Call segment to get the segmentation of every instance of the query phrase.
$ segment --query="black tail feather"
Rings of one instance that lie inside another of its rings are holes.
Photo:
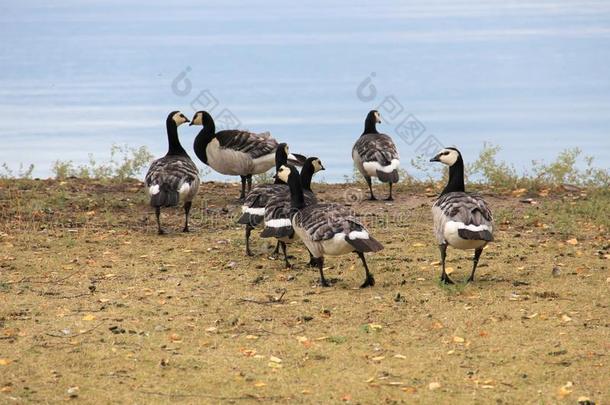
[[[381,250],[385,247],[378,241],[370,236],[368,239],[353,239],[353,240],[348,237],[347,236],[346,241],[353,247],[355,251],[360,252],[376,252]]]
[[[292,154],[296,159],[297,160],[292,159],[288,159],[288,162],[294,165],[301,166],[303,166],[305,163],[307,159],[307,157],[303,155],[295,153],[292,153]]]
[[[397,183],[399,180],[399,175],[397,170],[395,170],[390,173],[383,172],[378,170],[377,172],[377,176],[380,181],[384,183]]]
[[[243,213],[241,217],[238,219],[237,223],[247,225],[252,225],[250,226],[255,227],[258,225],[264,220],[264,216],[259,215],[255,215],[248,213]]]
[[[467,229],[458,229],[458,234],[462,239],[471,240],[481,240],[490,242],[493,241],[493,236],[491,232],[487,230],[478,231],[474,231]]]
[[[262,238],[275,237],[277,238],[292,237],[294,233],[293,227],[289,226],[284,227],[277,227],[279,228],[271,227],[265,227],[260,235]]]
[[[176,190],[172,190],[168,184],[162,184],[158,193],[151,196],[150,202],[151,206],[156,207],[169,207],[178,205],[179,199],[179,194]]]

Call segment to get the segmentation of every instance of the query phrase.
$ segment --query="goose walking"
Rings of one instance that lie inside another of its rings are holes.
[[[439,197],[434,203],[432,209],[435,236],[439,244],[442,268],[441,281],[447,284],[454,284],[445,271],[445,264],[447,245],[461,250],[474,249],[473,267],[468,282],[474,281],[474,275],[483,249],[489,242],[493,241],[493,217],[487,203],[481,196],[465,192],[464,179],[464,165],[461,153],[455,148],[445,148],[429,161],[442,163],[449,166],[449,181]]]
[[[241,130],[224,130],[216,132],[214,120],[207,111],[197,111],[189,125],[200,125],[204,126],[195,139],[194,144],[195,153],[201,161],[219,173],[227,175],[240,175],[242,185],[240,199],[244,200],[246,192],[246,183],[249,192],[252,185],[252,175],[263,173],[274,167],[275,163],[275,152],[279,144],[268,132],[259,134]]]
[[[289,187],[284,185],[281,192],[270,198],[264,208],[264,221],[265,227],[261,235],[262,238],[274,237],[278,240],[278,244],[282,249],[286,268],[292,267],[288,260],[286,245],[295,241],[297,237],[292,226],[291,217],[292,210],[291,203],[291,196]],[[319,171],[325,170],[320,159],[316,157],[311,157],[306,160],[301,171],[300,178],[301,185],[306,206],[317,203],[317,199],[311,189],[311,183],[313,175]],[[310,265],[316,266],[317,264],[310,252]]]
[[[237,222],[245,226],[246,255],[251,256],[253,255],[250,248],[250,239],[251,231],[259,225],[263,221],[264,217],[265,207],[269,199],[279,194],[289,193],[288,188],[286,184],[277,177],[273,184],[263,184],[255,186],[247,195],[242,205],[242,215]],[[276,150],[275,157],[276,172],[283,165],[287,164],[289,158],[296,160],[296,156],[290,154],[288,145],[285,143],[281,143]],[[276,254],[279,248],[279,242],[276,248]]]
[[[298,172],[293,166],[281,166],[277,176],[289,185],[291,196],[291,208],[290,221],[296,234],[304,243],[315,259],[320,273],[320,282],[322,286],[330,286],[323,274],[324,255],[337,256],[352,252],[356,253],[362,261],[365,271],[365,280],[361,288],[372,286],[376,283],[373,276],[369,271],[363,252],[375,252],[383,249],[383,245],[373,238],[362,224],[346,207],[336,204],[317,204],[307,205]]]
[[[180,111],[172,111],[166,119],[166,124],[169,148],[167,154],[163,157],[154,161],[146,174],[145,181],[151,204],[155,209],[158,231],[160,235],[165,233],[161,226],[160,219],[160,211],[161,207],[177,206],[180,200],[184,201],[185,224],[182,232],[189,232],[189,214],[193,199],[196,195],[200,184],[198,169],[180,143],[177,131],[177,127],[189,121]]]
[[[385,134],[379,133],[376,128],[376,124],[381,122],[380,115],[377,110],[372,110],[366,116],[364,130],[362,134],[354,145],[352,151],[352,157],[356,166],[365,179],[369,187],[370,193],[370,200],[376,200],[372,187],[372,177],[377,177],[382,183],[389,183],[389,197],[385,200],[392,201],[392,187],[393,183],[397,183],[399,179],[398,168],[400,163],[397,149],[391,137]]]

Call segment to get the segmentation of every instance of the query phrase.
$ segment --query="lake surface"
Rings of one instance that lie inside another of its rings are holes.
[[[378,129],[394,136],[401,153],[402,166],[414,175],[422,175],[408,164],[417,154],[430,155],[436,144],[457,145],[467,160],[474,159],[485,141],[503,147],[499,157],[523,169],[533,160],[552,160],[562,149],[577,147],[596,158],[596,166],[610,168],[610,1],[544,1],[512,2],[453,1],[411,2],[370,1],[306,2],[296,5],[275,1],[182,2],[178,4],[156,0],[141,2],[112,0],[87,2],[65,1],[55,5],[43,1],[3,2],[0,6],[0,160],[16,170],[20,163],[35,165],[34,176],[47,177],[55,159],[85,163],[91,153],[99,162],[108,158],[111,144],[146,145],[157,157],[166,153],[165,119],[169,111],[179,109],[190,117],[196,109],[208,108],[215,116],[233,119],[237,126],[259,132],[269,131],[279,140],[289,142],[292,151],[321,157],[326,167],[325,181],[339,181],[352,173],[351,146],[360,134],[367,111],[377,107],[385,119]],[[180,127],[182,143],[191,152],[196,127]],[[213,174],[207,178],[236,180]]]

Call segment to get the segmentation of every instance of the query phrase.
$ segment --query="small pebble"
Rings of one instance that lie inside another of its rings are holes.
[[[75,386],[74,387],[70,387],[67,389],[67,393],[70,398],[74,398],[78,397],[79,389],[79,387]]]

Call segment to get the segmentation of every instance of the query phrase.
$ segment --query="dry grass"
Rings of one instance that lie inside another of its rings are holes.
[[[378,284],[372,289],[357,290],[364,275],[356,257],[328,258],[326,275],[337,280],[332,288],[317,287],[318,272],[305,267],[305,249],[293,245],[295,269],[285,271],[280,260],[268,260],[269,246],[252,234],[258,257],[244,257],[243,230],[235,225],[237,186],[205,183],[193,213],[193,234],[181,234],[182,210],[165,210],[163,220],[171,234],[159,238],[139,183],[110,184],[72,180],[64,181],[2,181],[0,185],[0,402],[53,402],[69,399],[68,388],[83,403],[232,403],[268,402],[283,403],[575,403],[579,396],[587,396],[598,404],[610,402],[610,341],[608,288],[610,243],[607,228],[598,226],[595,215],[610,205],[608,194],[535,197],[543,202],[536,207],[521,203],[513,195],[488,197],[498,219],[497,242],[485,250],[475,284],[439,287],[438,253],[430,232],[430,195],[402,189],[395,204],[361,202],[354,205],[387,248],[369,259]],[[466,279],[471,265],[465,253],[449,250],[449,262],[455,279]],[[324,200],[341,200],[349,186],[315,186]],[[553,267],[559,267],[560,275],[552,276]],[[562,209],[567,198],[572,209]],[[441,388],[428,389],[436,381]]]

